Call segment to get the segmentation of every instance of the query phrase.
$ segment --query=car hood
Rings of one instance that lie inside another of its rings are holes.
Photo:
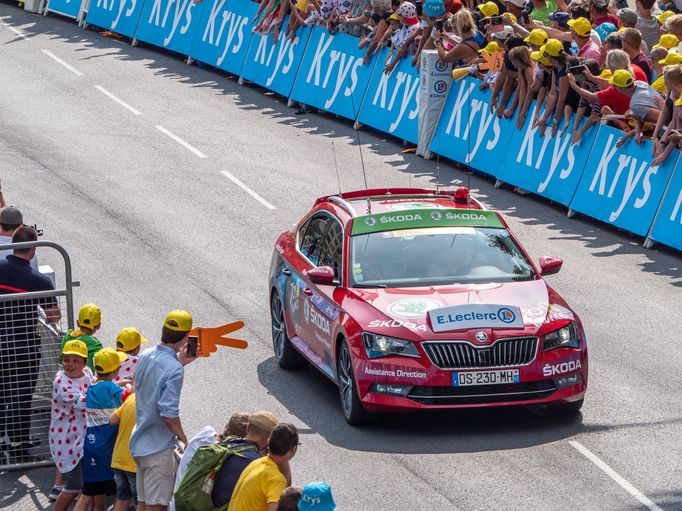
[[[422,333],[433,334],[427,312],[437,308],[475,303],[518,306],[521,310],[524,324],[524,329],[516,328],[526,335],[535,335],[562,326],[553,324],[558,322],[565,324],[573,320],[575,316],[559,295],[549,288],[542,279],[531,281],[503,283],[406,288],[364,289],[352,288],[348,290],[354,297],[365,303],[361,314],[352,315],[365,328],[372,330],[387,328],[404,328]]]

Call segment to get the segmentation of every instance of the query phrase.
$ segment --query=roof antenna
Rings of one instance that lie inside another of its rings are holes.
[[[362,169],[365,188],[367,191],[368,187],[367,178],[361,144],[359,130],[358,118],[359,112],[356,111],[354,103],[353,94],[353,89],[350,85],[350,75],[346,79],[348,88],[351,92],[350,96],[351,104],[353,112],[353,120],[354,118],[353,128],[355,132],[360,156],[361,166]],[[369,205],[367,209],[372,209]]]
[[[342,195],[342,193],[339,174],[336,156],[335,152],[335,148],[334,141],[331,142],[333,155],[335,169],[337,180],[339,195]]]

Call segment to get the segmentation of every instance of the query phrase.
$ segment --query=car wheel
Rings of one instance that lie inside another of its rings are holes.
[[[284,317],[284,310],[279,293],[274,292],[271,303],[271,321],[273,345],[275,356],[280,367],[284,369],[300,369],[306,366],[306,360],[292,345],[287,335]]]
[[[585,399],[581,399],[573,402],[565,403],[557,403],[548,405],[548,410],[550,413],[563,414],[567,414],[578,413],[581,409]]]
[[[342,409],[345,418],[348,423],[352,425],[360,425],[366,422],[367,418],[367,414],[360,401],[355,382],[350,351],[346,341],[342,341],[337,360],[337,371],[339,387],[339,392]]]

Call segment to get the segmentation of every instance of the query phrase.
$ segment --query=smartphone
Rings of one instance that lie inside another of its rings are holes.
[[[572,74],[577,76],[580,75],[584,75],[586,68],[584,64],[579,64],[581,65],[574,66],[569,68],[568,71]]]
[[[193,358],[197,357],[198,353],[198,337],[194,336],[189,336],[188,339],[187,350],[187,354],[188,356]]]
[[[491,24],[502,24],[502,16],[498,15],[499,16],[492,16],[491,19]]]
[[[435,28],[437,32],[442,32],[444,29],[444,21],[442,20],[436,20],[435,23]]]
[[[524,24],[528,25],[530,22],[530,17],[529,13],[525,8],[522,12],[522,16]]]
[[[417,0],[415,3],[416,8],[418,17],[421,17],[423,12],[423,4],[421,0]]]

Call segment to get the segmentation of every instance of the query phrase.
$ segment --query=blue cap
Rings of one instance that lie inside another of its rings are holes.
[[[325,482],[311,482],[304,487],[299,501],[297,505],[299,511],[334,511],[336,507],[329,484]]]
[[[569,13],[562,11],[556,11],[548,15],[549,20],[554,22],[561,26],[566,27],[570,17]]]
[[[618,30],[614,24],[609,22],[605,22],[594,28],[595,31],[599,36],[602,41],[606,39],[610,34]]]
[[[423,6],[423,10],[422,12],[432,18],[434,18],[442,15],[446,13],[445,7],[442,0],[427,0]]]

